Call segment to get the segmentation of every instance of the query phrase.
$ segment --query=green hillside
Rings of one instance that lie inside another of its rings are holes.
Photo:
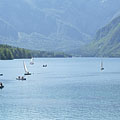
[[[120,16],[119,16],[115,18],[112,21],[104,27],[98,30],[98,32],[96,34],[95,38],[89,45],[85,46],[82,48],[81,49],[80,51],[82,51],[78,54],[81,54],[83,56],[90,56],[101,57],[99,56],[106,57],[120,57]]]
[[[26,58],[30,58],[34,56],[35,57],[72,57],[72,56],[62,53],[57,53],[42,51],[35,51],[22,48],[19,48],[6,45],[0,45],[0,60],[8,60],[15,59]]]

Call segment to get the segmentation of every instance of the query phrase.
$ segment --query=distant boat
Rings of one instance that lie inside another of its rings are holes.
[[[32,66],[34,63],[34,58],[32,56],[30,63]]]
[[[28,70],[24,61],[23,62],[25,73],[24,75],[31,75],[31,74]]]
[[[21,77],[19,76],[15,79],[18,80],[25,80],[27,79],[23,76]]]
[[[0,81],[0,89],[2,89],[4,87],[2,83]]]
[[[104,70],[103,63],[101,60],[101,71]]]
[[[1,74],[0,72],[0,76],[3,76],[2,72]]]
[[[47,67],[47,63],[46,65],[43,65],[43,67]]]

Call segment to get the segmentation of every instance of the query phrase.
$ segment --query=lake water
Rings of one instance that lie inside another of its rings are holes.
[[[23,75],[24,71],[23,66],[23,60],[12,60],[0,61],[0,72],[4,74],[4,76],[0,77],[0,81],[6,86],[0,91],[0,120],[120,120],[120,59],[116,58],[106,58],[102,59],[104,64],[105,70],[100,72],[100,64],[101,58],[43,58],[39,59],[37,58],[33,61],[35,62],[34,66],[29,64],[30,60],[26,59],[24,60],[29,70],[32,74],[31,76],[26,76],[27,80],[23,81],[16,80],[17,75]],[[47,63],[48,67],[44,68],[43,69],[42,65]]]

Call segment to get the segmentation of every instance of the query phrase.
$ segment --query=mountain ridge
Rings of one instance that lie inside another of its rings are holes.
[[[0,26],[1,26],[0,32],[3,32],[4,34],[0,33],[0,43],[3,44],[8,44],[20,47],[30,48],[43,50],[56,51],[62,51],[67,52],[71,51],[75,48],[78,49],[82,46],[89,43],[92,39],[96,30],[102,26],[104,26],[119,10],[119,5],[120,1],[116,4],[117,3],[113,0],[106,1],[96,0],[97,1],[91,0],[92,1],[83,0],[79,1],[77,0],[71,1],[73,0],[67,0],[63,1],[59,0],[52,0],[54,1],[46,0],[47,1],[41,0],[20,0],[22,1],[14,0],[11,1],[7,0],[1,0],[0,7],[0,18],[5,22],[3,23],[7,22],[6,27],[0,22]],[[35,43],[37,42],[38,44]]]
[[[85,54],[89,56],[104,57],[120,57],[120,16],[119,16],[115,18],[111,21],[111,22],[102,28],[97,31],[99,32],[97,32],[94,40],[88,45],[86,49],[88,49],[88,50],[87,52],[89,53],[87,54]]]

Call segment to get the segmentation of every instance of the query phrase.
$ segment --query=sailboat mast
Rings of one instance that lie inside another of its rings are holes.
[[[104,70],[103,63],[101,60],[101,70]]]
[[[103,68],[103,62],[101,60],[101,68]]]

